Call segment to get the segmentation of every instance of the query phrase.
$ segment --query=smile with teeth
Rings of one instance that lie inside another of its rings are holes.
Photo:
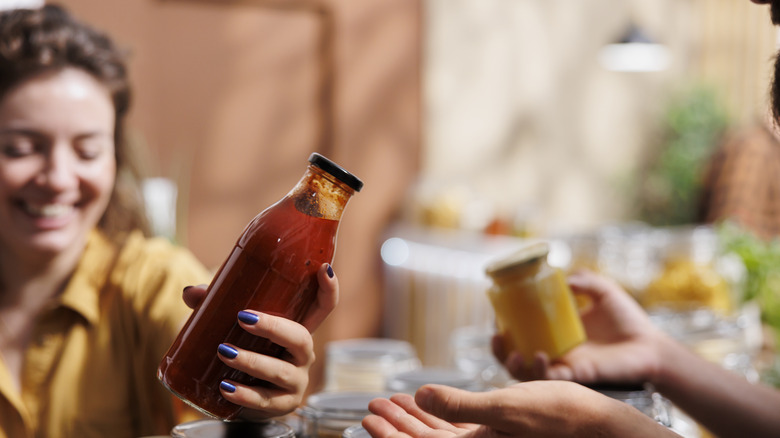
[[[33,204],[24,204],[24,208],[27,213],[33,216],[44,218],[52,218],[61,217],[70,214],[74,209],[73,205],[69,204],[41,204],[37,205]]]

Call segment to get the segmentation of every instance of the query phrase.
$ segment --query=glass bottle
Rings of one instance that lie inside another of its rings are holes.
[[[158,377],[168,389],[189,404],[207,414],[225,420],[236,419],[242,407],[223,399],[219,389],[220,383],[226,379],[252,386],[268,384],[225,365],[216,355],[220,343],[230,343],[240,348],[278,357],[284,352],[283,348],[266,339],[249,334],[237,324],[237,315],[240,310],[251,309],[301,322],[316,301],[318,286],[317,273],[322,263],[331,263],[335,250],[338,225],[344,209],[351,196],[362,188],[363,183],[356,177],[322,155],[315,153],[309,157],[309,165],[301,179],[286,196],[257,215],[246,227],[209,286],[206,298],[195,310],[162,360],[158,370]]]
[[[562,270],[547,263],[549,248],[546,242],[538,242],[524,247],[507,258],[499,260],[487,266],[486,273],[493,279],[493,285],[488,291],[488,296],[494,309],[498,328],[504,335],[506,352],[516,351],[521,353],[526,363],[530,364],[536,352],[541,351],[546,352],[551,359],[555,359],[587,338],[578,311],[577,305]]]

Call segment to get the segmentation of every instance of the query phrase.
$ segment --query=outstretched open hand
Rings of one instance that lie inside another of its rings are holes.
[[[375,438],[405,438],[495,437],[501,436],[545,438],[566,436],[659,437],[676,435],[627,404],[610,398],[575,383],[562,381],[536,381],[522,383],[498,390],[483,392],[471,392],[440,385],[426,385],[419,389],[414,398],[406,394],[397,394],[388,399],[375,399],[368,405],[372,414],[364,418],[362,425]]]

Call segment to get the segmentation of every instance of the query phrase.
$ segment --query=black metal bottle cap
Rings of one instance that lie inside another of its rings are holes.
[[[350,187],[358,193],[363,188],[363,182],[358,178],[334,162],[320,154],[315,152],[311,154],[308,161],[312,164],[329,173]]]

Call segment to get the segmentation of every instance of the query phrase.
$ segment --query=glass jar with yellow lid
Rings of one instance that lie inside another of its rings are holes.
[[[561,269],[548,264],[549,245],[545,242],[536,242],[527,245],[508,257],[496,261],[486,266],[486,272],[493,282],[487,293],[495,312],[497,329],[504,334],[506,352],[517,351],[523,356],[526,362],[530,364],[536,352],[543,351],[553,360],[587,339],[575,300]]]

